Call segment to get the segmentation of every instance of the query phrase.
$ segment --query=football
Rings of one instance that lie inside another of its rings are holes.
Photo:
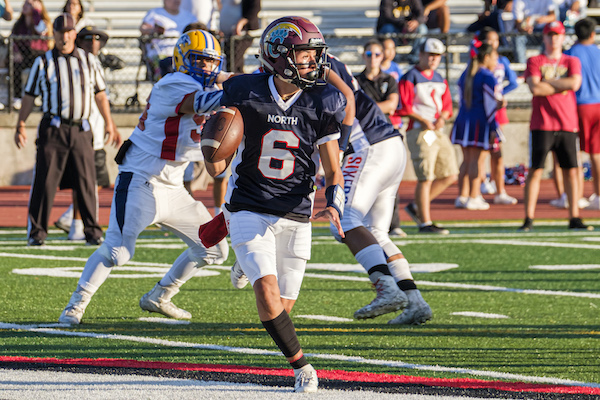
[[[226,159],[234,154],[242,140],[244,132],[244,123],[240,111],[234,106],[229,108],[224,108],[219,110],[207,120],[202,130],[201,143],[201,149],[205,160],[214,163]]]

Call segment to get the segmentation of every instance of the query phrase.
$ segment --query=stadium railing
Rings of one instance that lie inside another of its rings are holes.
[[[119,60],[119,69],[107,62],[103,65],[110,94],[111,103],[115,111],[138,111],[145,106],[145,101],[154,83],[147,72],[148,64],[143,55],[142,46],[150,37],[118,36],[111,36],[103,52]],[[0,36],[0,103],[4,105],[2,112],[14,112],[15,108],[11,106],[22,95],[20,91],[25,84],[29,68],[36,54],[29,44],[32,39],[41,38],[11,35],[7,37]],[[363,44],[373,37],[370,31],[366,33],[356,29],[338,29],[324,34],[330,52],[347,64],[354,73],[359,73],[365,67],[361,56]],[[447,46],[447,53],[439,70],[448,80],[457,101],[455,84],[468,63],[472,35],[465,33],[449,33],[451,34],[424,35],[428,37],[439,37]],[[421,35],[393,34],[397,44],[397,61],[405,71],[410,67],[407,57],[412,48],[412,42]],[[260,66],[255,56],[258,51],[259,37],[253,37],[253,44],[244,54],[244,72],[252,72]],[[529,104],[531,96],[525,85],[510,94],[509,104],[520,107]],[[528,47],[528,56],[540,53],[542,40],[540,35],[531,35]],[[504,35],[508,45],[500,48],[501,52],[512,58],[512,47],[510,43],[515,35]],[[231,44],[234,55],[236,45],[243,37],[232,37]],[[513,64],[512,67],[518,72],[524,70],[525,65]],[[18,77],[21,77],[21,88],[18,87]],[[575,41],[569,36],[569,45]]]

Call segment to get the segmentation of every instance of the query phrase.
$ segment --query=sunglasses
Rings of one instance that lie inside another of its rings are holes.
[[[366,51],[365,53],[366,57],[378,57],[382,56],[383,53],[375,53],[371,51]]]
[[[101,36],[97,34],[95,35],[87,35],[83,37],[83,40],[89,41],[94,40],[100,41],[101,40]]]

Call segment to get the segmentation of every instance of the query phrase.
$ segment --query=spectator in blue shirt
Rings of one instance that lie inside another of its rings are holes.
[[[580,58],[582,70],[582,83],[580,88],[576,93],[579,121],[580,149],[590,154],[591,167],[594,186],[594,193],[590,196],[588,209],[600,210],[600,178],[599,174],[600,168],[600,51],[595,44],[596,35],[595,31],[596,23],[593,18],[585,18],[575,23],[575,32],[579,41],[565,53]]]

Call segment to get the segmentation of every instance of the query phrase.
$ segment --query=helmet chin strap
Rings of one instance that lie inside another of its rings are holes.
[[[294,85],[303,90],[310,87],[316,85],[318,80],[321,75],[321,71],[319,69],[309,72],[305,78],[300,77],[300,76],[294,62],[288,57],[288,64],[293,67],[296,71],[286,68],[285,72],[289,72],[292,77],[287,76],[283,76],[275,71],[271,64],[266,61],[261,53],[255,56],[261,63],[271,74],[275,76],[279,79],[283,81]]]

